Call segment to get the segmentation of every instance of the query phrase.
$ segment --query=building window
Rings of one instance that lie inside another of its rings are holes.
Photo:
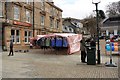
[[[56,28],[59,28],[59,23],[60,22],[56,21]]]
[[[64,29],[67,30],[67,27],[65,25]]]
[[[20,34],[19,30],[16,30],[16,42],[20,42],[20,35],[19,32]]]
[[[41,17],[41,25],[45,25],[44,24],[45,19],[43,15]]]
[[[20,43],[20,31],[18,30],[11,30],[11,38],[14,43]]]
[[[29,43],[30,41],[30,37],[32,37],[32,32],[30,31],[26,31],[24,32],[24,36],[25,40],[24,38],[25,43]]]
[[[30,38],[32,37],[32,33],[33,32],[29,31],[28,36],[28,42],[30,42]]]
[[[50,14],[53,15],[54,15],[54,10],[55,10],[52,6],[50,9]]]
[[[44,0],[40,0],[41,8],[41,10],[44,10],[45,9]]]
[[[53,8],[52,13],[53,16],[55,16],[55,8]]]
[[[56,14],[58,18],[59,16],[59,11],[57,9]]]
[[[55,8],[51,7],[50,10],[50,14],[53,16],[55,16]]]
[[[118,35],[120,35],[120,30],[118,30]]]
[[[25,42],[29,42],[27,40],[27,32],[26,30],[24,34],[25,36]]]
[[[70,27],[69,29],[70,33],[72,30]]]
[[[11,30],[11,39],[14,43],[15,41],[15,30]]]
[[[29,22],[30,24],[30,11],[26,9],[26,22]]]
[[[18,6],[14,6],[14,18],[15,20],[19,20],[20,12],[20,11]]]
[[[29,4],[29,6],[31,1],[30,0],[26,0],[26,4]]]
[[[63,13],[59,12],[58,13],[59,18],[62,18],[62,14]]]
[[[0,3],[0,17],[4,16],[3,15],[3,13],[2,9],[3,9],[2,5],[3,5],[1,1]]]
[[[53,27],[54,23],[53,20],[54,19],[50,18],[50,27],[53,28],[54,26]]]

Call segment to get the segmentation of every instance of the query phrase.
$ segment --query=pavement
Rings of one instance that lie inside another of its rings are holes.
[[[37,49],[35,50],[30,50],[30,52],[24,53],[15,52],[15,55],[13,56],[7,56],[8,54],[8,52],[3,52],[2,55],[2,77],[5,78],[118,78],[118,56],[113,56],[113,63],[114,61],[117,65],[117,67],[107,67],[103,64],[105,64],[105,62],[109,62],[109,56],[102,55],[101,58],[101,64],[99,65],[88,65],[85,63],[81,63],[80,61],[80,57],[79,52],[71,55],[67,55],[55,54],[50,50],[47,51],[47,54],[44,54],[43,51]],[[41,52],[43,53],[40,53]],[[80,65],[77,65],[78,64]]]
[[[44,51],[40,49],[30,49],[29,52],[23,53],[25,52],[14,52],[15,55],[13,56],[6,56],[8,55],[8,51],[6,52],[2,52],[2,78],[110,78],[115,79],[113,78],[118,78],[120,73],[119,67],[120,63],[120,59],[119,56],[112,56],[112,59],[115,64],[116,62],[117,67],[107,67],[106,68],[105,63],[110,61],[110,57],[103,52],[101,50],[101,64],[92,65],[88,65],[85,63],[81,63],[80,58],[81,57],[80,52],[77,52],[71,55],[67,55],[61,52],[57,52],[55,55],[56,51],[50,49],[45,51],[45,55],[44,52]]]

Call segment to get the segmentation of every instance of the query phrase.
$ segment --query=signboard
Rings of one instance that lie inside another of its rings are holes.
[[[32,24],[24,22],[17,21],[13,21],[13,24],[18,25],[31,27],[32,25]]]

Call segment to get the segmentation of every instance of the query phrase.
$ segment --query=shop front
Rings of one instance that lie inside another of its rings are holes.
[[[32,24],[24,22],[16,21],[12,21],[12,25],[10,26],[5,26],[5,30],[4,33],[5,31],[4,37],[5,35],[4,41],[5,39],[5,44],[8,50],[9,48],[10,40],[12,40],[14,44],[14,49],[20,49],[18,50],[23,49],[29,48],[29,41],[30,43],[29,38],[32,37]]]

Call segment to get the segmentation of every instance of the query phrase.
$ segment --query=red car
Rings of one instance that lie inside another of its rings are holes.
[[[112,42],[118,41],[117,40],[120,36],[120,35],[115,35],[109,40]]]

